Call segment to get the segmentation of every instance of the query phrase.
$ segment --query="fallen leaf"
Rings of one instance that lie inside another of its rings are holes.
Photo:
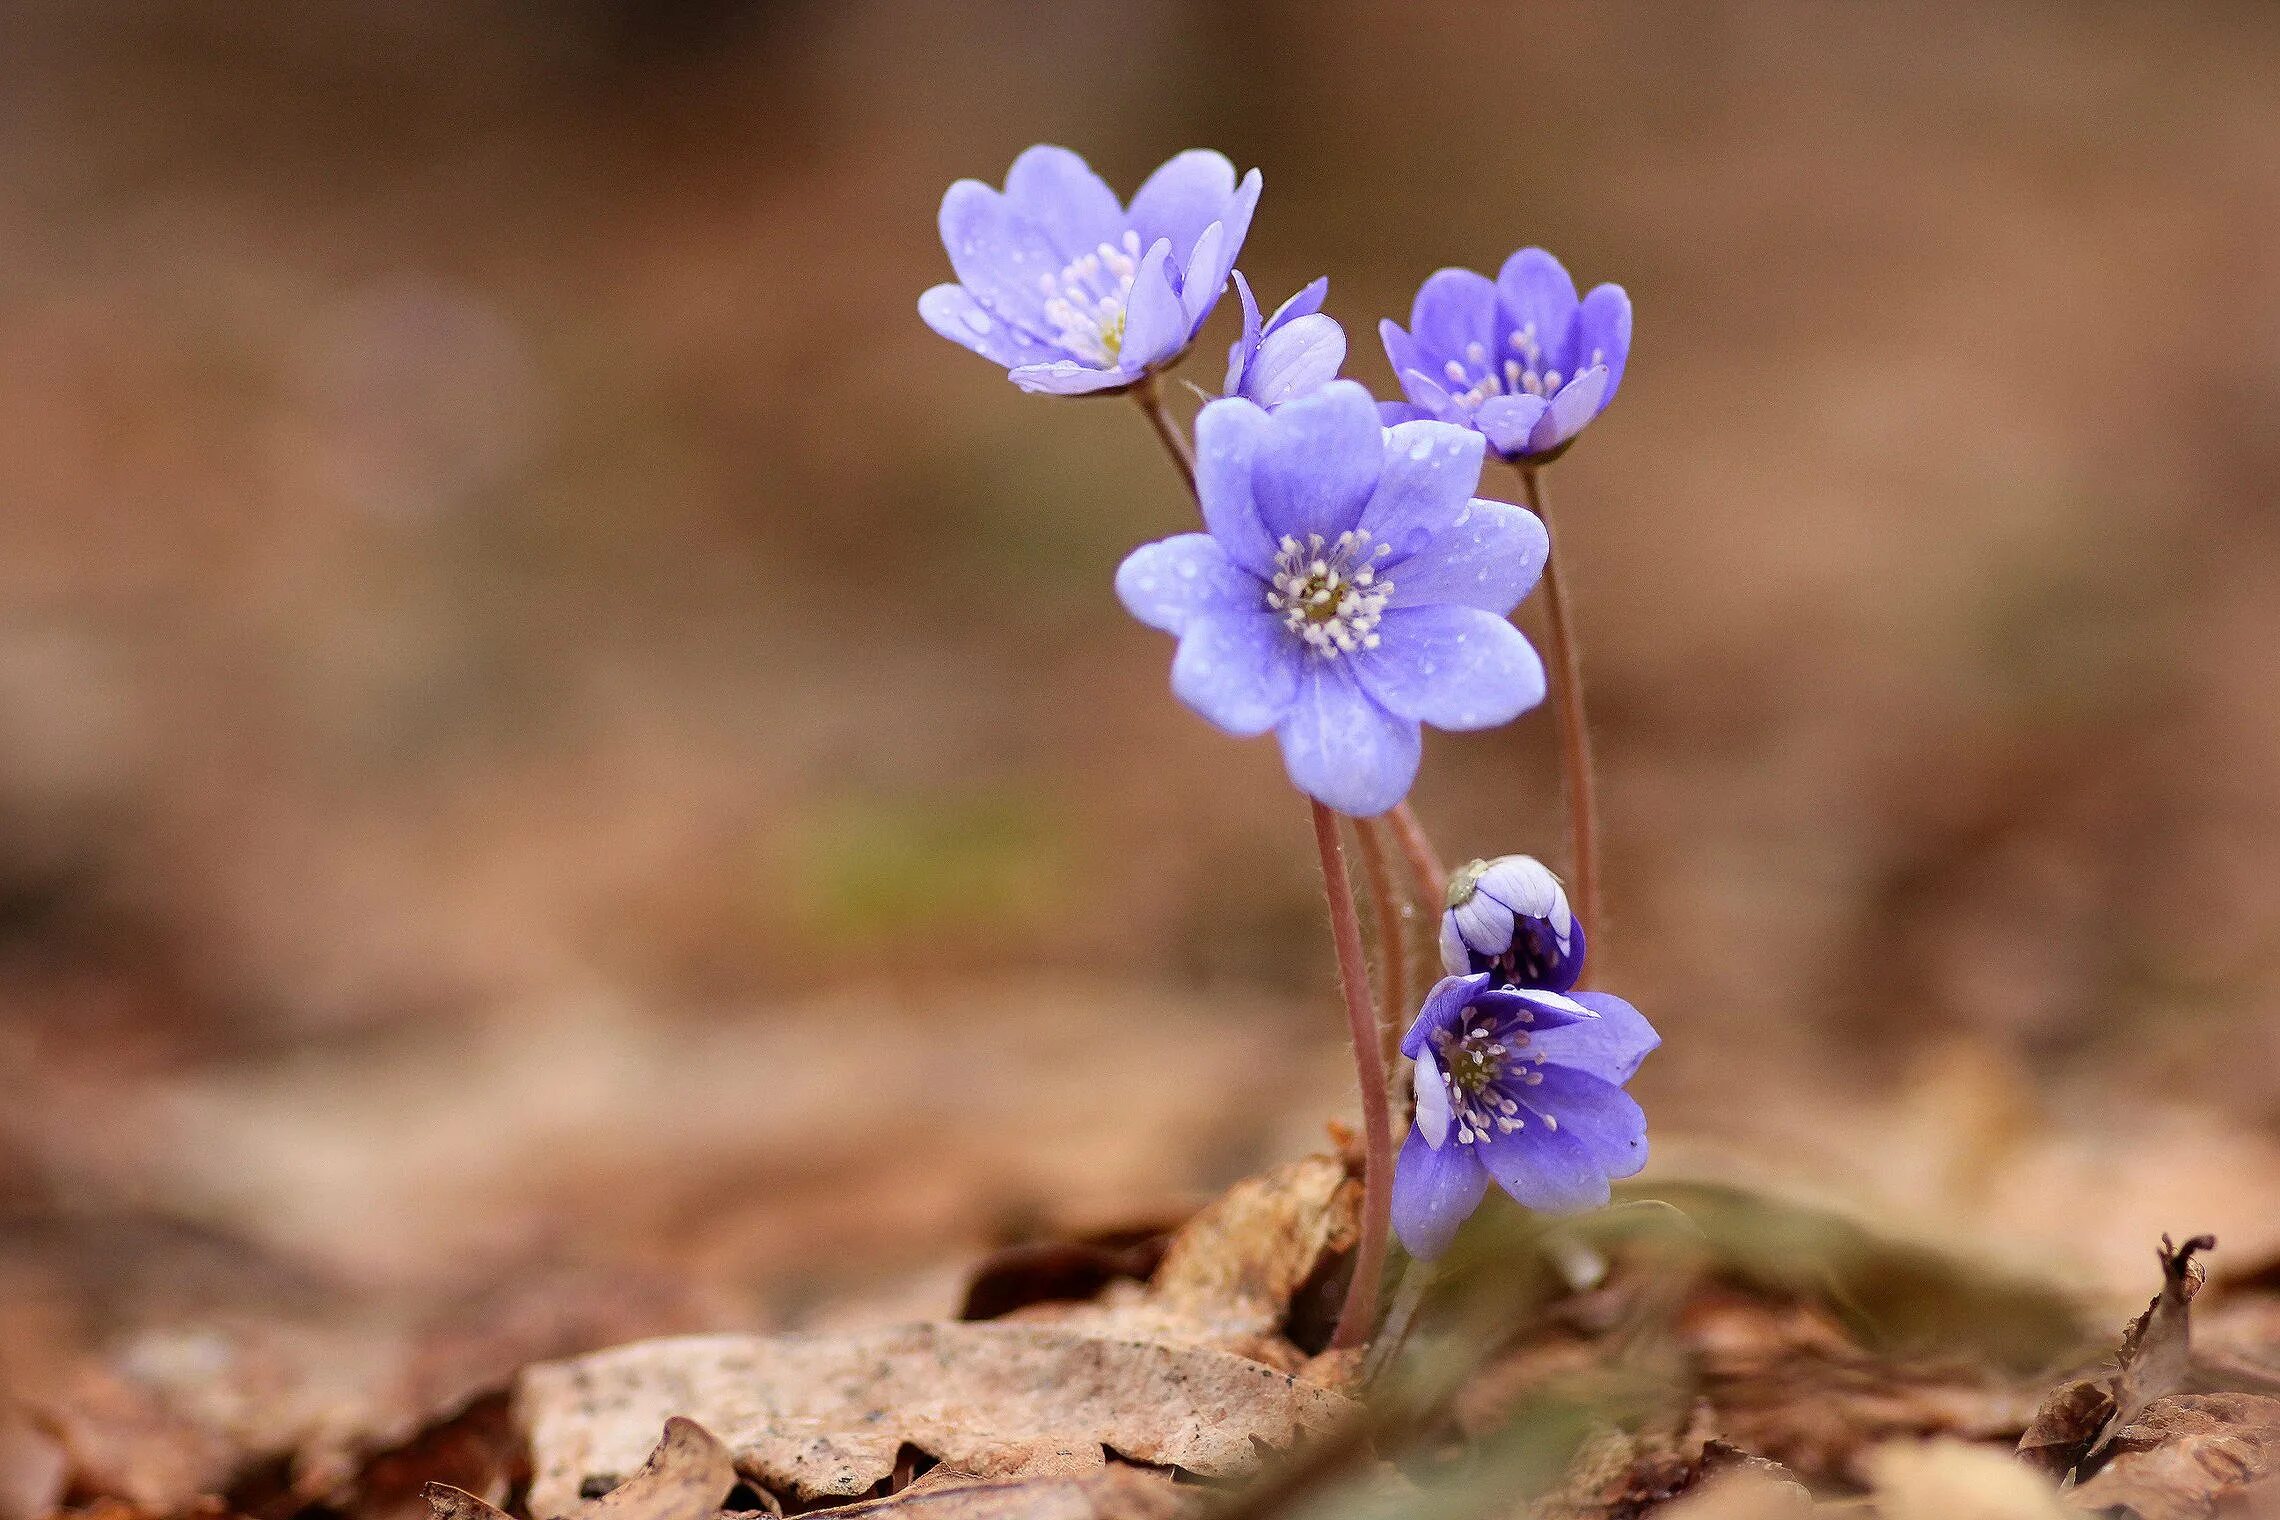
[[[64,1495],[70,1468],[64,1450],[53,1438],[10,1409],[0,1405],[0,1520],[39,1520],[58,1508]]]
[[[2070,1520],[2050,1482],[1997,1448],[1950,1439],[1926,1442],[1893,1442],[1880,1447],[1867,1458],[1876,1512],[1884,1520]]]
[[[738,1481],[729,1449],[697,1422],[677,1416],[666,1419],[662,1435],[637,1473],[598,1497],[578,1503],[565,1513],[577,1520],[712,1520]],[[445,1483],[430,1483],[425,1490],[435,1520],[502,1520],[502,1512],[485,1500]]]
[[[1087,1473],[1012,1480],[978,1481],[959,1476],[931,1485],[924,1481],[899,1494],[833,1509],[830,1520],[1010,1520],[1172,1520],[1200,1508],[1195,1491],[1180,1489],[1167,1474],[1120,1464]]]
[[[2205,1520],[2280,1501],[2280,1400],[2259,1394],[2176,1395],[2158,1400],[2112,1436],[2110,1461],[2070,1493],[2071,1502],[2088,1511],[2125,1510],[2143,1520]]]
[[[978,1478],[1015,1477],[1098,1468],[1108,1453],[1214,1478],[1253,1472],[1266,1451],[1286,1448],[1352,1410],[1349,1399],[1252,1361],[1213,1350],[1092,1336],[1046,1325],[936,1323],[838,1335],[696,1336],[646,1341],[524,1371],[515,1404],[534,1458],[531,1512],[544,1517],[567,1512],[588,1480],[625,1471],[647,1448],[649,1433],[671,1414],[693,1418],[728,1442],[745,1477],[803,1500],[866,1496],[891,1477],[904,1444]]]

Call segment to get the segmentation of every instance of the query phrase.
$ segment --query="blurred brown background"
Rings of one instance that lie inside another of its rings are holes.
[[[1636,299],[1639,339],[1622,399],[1554,475],[1602,731],[1612,902],[1596,970],[1667,1032],[1643,1079],[1662,1168],[1773,1181],[2099,1283],[2140,1284],[2152,1229],[2280,1239],[2279,764],[2280,10],[2247,4],[972,5],[636,0],[258,6],[17,0],[0,58],[0,1255],[58,1299],[184,1249],[422,1303],[569,1262],[632,1265],[715,1294],[681,1319],[799,1320],[846,1290],[937,1308],[961,1252],[1056,1221],[1108,1219],[1305,1149],[1344,1100],[1339,1028],[1307,834],[1270,744],[1223,740],[1166,694],[1168,646],[1114,604],[1117,558],[1193,513],[1128,406],[1029,399],[918,323],[941,189],[1047,139],[1083,150],[1123,192],[1180,147],[1218,146],[1268,186],[1242,263],[1268,302],[1325,273],[1357,377],[1390,386],[1373,331],[1429,271],[1539,242]],[[1562,852],[1548,717],[1430,743],[1418,803],[1451,853]],[[1217,386],[1226,312],[1186,375]]]

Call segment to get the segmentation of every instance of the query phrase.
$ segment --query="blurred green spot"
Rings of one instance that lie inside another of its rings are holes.
[[[797,830],[791,872],[794,921],[809,936],[843,947],[882,946],[911,939],[998,938],[1044,923],[1061,888],[1061,833],[1034,797],[997,791],[941,796],[835,800]]]

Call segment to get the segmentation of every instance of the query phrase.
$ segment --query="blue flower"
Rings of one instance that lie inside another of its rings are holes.
[[[1431,1261],[1444,1253],[1493,1180],[1524,1207],[1549,1212],[1571,1212],[1605,1205],[1612,1181],[1636,1174],[1646,1161],[1645,1117],[1623,1086],[1661,1039],[1632,1005],[1604,993],[1497,987],[1493,974],[1444,978],[1429,994],[1401,1049],[1413,1060],[1416,1120],[1397,1160],[1392,1195],[1392,1226],[1413,1257]]]
[[[1176,695],[1231,735],[1277,734],[1290,778],[1306,794],[1351,816],[1375,816],[1403,800],[1420,763],[1420,723],[1461,730],[1497,726],[1540,702],[1545,690],[1542,663],[1506,617],[1538,580],[1549,550],[1543,524],[1518,506],[1474,498],[1484,450],[1477,434],[1431,421],[1384,428],[1364,387],[1341,379],[1272,413],[1244,399],[1215,400],[1197,418],[1196,484],[1207,532],[1181,535],[1138,548],[1117,571],[1118,594],[1136,618],[1180,638],[1171,673]]]
[[[1415,297],[1409,331],[1388,320],[1379,326],[1385,350],[1409,402],[1388,404],[1388,420],[1429,417],[1478,429],[1504,459],[1543,459],[1557,454],[1615,398],[1624,372],[1633,327],[1630,302],[1622,287],[1602,283],[1579,302],[1573,281],[1558,260],[1540,248],[1525,248],[1508,259],[1494,282],[1471,270],[1445,268],[1428,277]]]
[[[1242,272],[1232,274],[1244,312],[1243,335],[1231,346],[1223,396],[1245,398],[1269,410],[1318,390],[1334,378],[1346,355],[1346,337],[1338,323],[1320,310],[1327,292],[1328,280],[1320,277],[1287,300],[1262,324],[1259,307]]]
[[[1474,860],[1452,876],[1438,938],[1445,971],[1454,976],[1493,972],[1497,984],[1567,992],[1577,984],[1586,954],[1585,934],[1558,879],[1533,857],[1512,854],[1489,861]]]
[[[1224,290],[1261,190],[1255,168],[1238,183],[1232,164],[1219,153],[1197,150],[1179,154],[1153,173],[1126,207],[1076,153],[1041,144],[1024,151],[1011,166],[1003,193],[975,180],[959,180],[946,192],[938,221],[957,281],[929,289],[919,300],[919,315],[939,334],[1009,368],[1010,378],[1026,391],[1075,394],[1126,389],[1186,351]]]

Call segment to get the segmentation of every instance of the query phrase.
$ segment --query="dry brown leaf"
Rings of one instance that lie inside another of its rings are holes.
[[[58,1508],[64,1495],[70,1468],[64,1450],[53,1438],[10,1409],[0,1405],[0,1520],[38,1520]]]
[[[1793,1480],[1764,1469],[1737,1469],[1705,1478],[1696,1488],[1652,1512],[1656,1520],[1808,1520],[1814,1513],[1814,1503],[1809,1491]]]
[[[624,1472],[648,1449],[649,1432],[675,1413],[697,1420],[730,1444],[740,1471],[765,1487],[806,1500],[861,1497],[891,1477],[904,1444],[979,1478],[1012,1477],[1097,1468],[1108,1450],[1132,1459],[1220,1478],[1255,1470],[1264,1450],[1286,1448],[1354,1408],[1345,1397],[1243,1358],[1207,1349],[1089,1336],[1042,1324],[921,1324],[841,1335],[697,1336],[647,1341],[524,1371],[515,1404],[533,1451],[532,1513],[543,1517],[566,1513],[588,1479]]]
[[[737,1475],[729,1450],[697,1422],[676,1416],[666,1419],[661,1436],[638,1472],[599,1497],[578,1504],[569,1513],[577,1520],[712,1520],[736,1484]],[[478,1497],[444,1483],[430,1483],[425,1490],[435,1520],[503,1520],[502,1511]]]
[[[2123,1509],[2143,1520],[2205,1520],[2250,1509],[2266,1514],[2280,1499],[2280,1400],[2258,1394],[2179,1395],[2158,1400],[2113,1435],[2110,1461],[2071,1493],[2072,1503],[2089,1510]]]
[[[924,1479],[901,1493],[831,1510],[831,1520],[1040,1520],[1173,1520],[1200,1507],[1196,1492],[1179,1488],[1167,1474],[1117,1463],[1089,1473],[982,1482],[959,1475],[933,1482]]]
[[[1878,1448],[1868,1459],[1876,1512],[1884,1520],[2070,1520],[2051,1483],[1997,1448],[1952,1440],[1891,1443]]]

